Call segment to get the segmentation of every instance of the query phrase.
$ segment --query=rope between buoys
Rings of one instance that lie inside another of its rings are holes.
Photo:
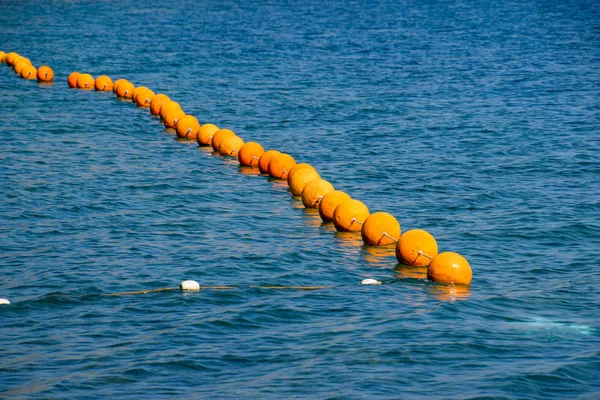
[[[152,293],[172,291],[178,290],[185,291],[199,291],[208,289],[217,290],[223,290],[238,289],[241,287],[235,286],[199,286],[199,290],[191,290],[181,289],[180,287],[160,288],[145,290],[122,292],[107,295],[110,296],[116,296],[139,295],[147,294]],[[323,289],[333,288],[333,286],[257,286],[251,285],[250,288],[263,289],[295,290],[305,290],[307,291]]]

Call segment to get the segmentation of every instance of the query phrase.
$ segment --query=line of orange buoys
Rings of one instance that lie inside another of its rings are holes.
[[[30,59],[23,56],[15,52],[6,53],[0,50],[0,63],[5,63],[13,68],[14,72],[23,79],[32,80],[37,80],[40,82],[52,82],[54,78],[54,72],[50,67],[45,65],[38,68],[34,67]]]
[[[260,143],[246,142],[231,130],[221,129],[213,124],[200,124],[197,118],[183,111],[181,105],[164,94],[157,94],[147,87],[135,85],[126,79],[119,79],[113,82],[111,78],[103,75],[95,79],[87,73],[73,72],[67,78],[68,87],[86,90],[111,91],[119,98],[129,99],[140,108],[149,108],[150,113],[160,117],[165,127],[174,131],[179,138],[197,142],[199,146],[211,146],[213,150],[223,156],[236,157],[242,166],[256,168],[261,173],[287,182],[290,192],[295,196],[300,196],[305,207],[317,209],[323,222],[332,222],[338,232],[360,232],[363,242],[369,246],[395,246],[396,259],[405,266],[427,267],[427,279],[448,284],[469,285],[472,279],[472,270],[467,260],[459,254],[452,252],[439,253],[437,242],[431,234],[423,230],[415,229],[402,233],[400,225],[394,216],[385,212],[372,213],[364,203],[339,190],[321,176],[313,166],[305,163],[298,163],[291,155],[272,149],[266,151]],[[53,73],[49,67],[41,67],[34,71],[29,60],[15,53],[6,54],[0,51],[0,60],[10,65],[23,77],[30,78],[34,74],[40,81],[52,81]],[[375,283],[378,281],[367,279],[363,283]]]

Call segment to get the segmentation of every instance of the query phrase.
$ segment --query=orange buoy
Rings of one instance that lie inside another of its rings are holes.
[[[317,171],[313,168],[304,168],[300,170],[297,170],[290,180],[288,181],[288,185],[291,192],[294,196],[300,196],[305,186],[310,182],[321,179],[321,178]]]
[[[200,128],[200,125],[198,121],[194,116],[190,115],[184,115],[178,120],[175,126],[176,132],[178,137],[192,140],[196,140],[196,135]]]
[[[448,284],[469,285],[472,279],[472,270],[467,260],[460,254],[452,252],[443,252],[434,257],[429,264],[427,271],[427,279],[434,281]]]
[[[434,237],[429,233],[423,230],[418,229],[414,229],[408,231],[401,235],[396,247],[396,257],[399,262],[405,265],[414,266],[427,266],[430,262],[438,253],[438,246]]]
[[[15,52],[11,52],[7,54],[5,58],[5,61],[8,65],[13,66],[16,58],[21,56],[17,53]]]
[[[329,222],[333,220],[334,211],[341,202],[352,199],[348,194],[344,192],[339,190],[335,190],[324,195],[319,205],[319,214],[322,220],[326,222]]]
[[[138,86],[137,88],[136,86],[132,93],[131,100],[135,104],[137,100],[137,96],[140,91],[143,91],[147,89],[149,90],[147,87],[143,86]]]
[[[239,150],[238,155],[238,159],[241,165],[253,167],[258,165],[259,157],[265,152],[263,146],[258,143],[254,142],[248,142],[243,145]]]
[[[117,90],[119,85],[125,82],[129,82],[129,81],[123,78],[120,78],[113,82],[113,90],[112,88],[113,93],[117,94]]]
[[[39,81],[44,82],[52,82],[54,77],[54,73],[52,69],[48,66],[43,66],[39,67],[36,72],[36,76]]]
[[[205,124],[201,126],[197,134],[196,139],[199,145],[206,146],[210,146],[212,142],[212,138],[215,133],[219,130],[218,126],[208,123],[210,124]]]
[[[180,109],[174,109],[176,110],[169,111],[166,113],[163,119],[163,123],[166,128],[174,128],[179,119],[185,116],[185,112]]]
[[[361,231],[362,238],[365,244],[373,246],[380,246],[395,243],[399,240],[401,233],[401,228],[399,223],[391,214],[384,212],[377,212],[370,215],[363,223]]]
[[[1,51],[0,52],[0,63],[5,63],[6,61],[7,54],[5,52]]]
[[[321,179],[317,179],[310,182],[305,185],[303,189],[301,194],[303,203],[306,208],[317,208],[323,196],[330,192],[335,190],[332,184],[325,180]]]
[[[288,182],[288,186],[289,185],[292,178],[295,173],[299,170],[304,168],[308,168],[312,169],[316,171],[316,170],[312,165],[305,163],[297,163],[289,170],[287,178]]]
[[[360,231],[365,220],[369,217],[370,213],[368,207],[359,200],[351,199],[341,202],[334,211],[333,220],[334,225],[337,231],[344,232],[349,232]]]
[[[79,72],[72,72],[68,77],[68,86],[71,88],[77,88],[77,81],[78,77],[82,74]]]
[[[31,80],[37,79],[37,70],[34,66],[30,65],[27,65],[21,70],[20,75],[21,78]]]
[[[150,111],[152,115],[158,115],[160,111],[160,107],[166,102],[171,100],[170,99],[167,95],[163,94],[156,94],[152,99],[150,103]]]
[[[287,179],[288,174],[291,168],[297,164],[294,158],[288,154],[284,153],[281,153],[272,158],[268,165],[268,171],[270,176],[276,178],[288,180]]]
[[[96,78],[94,86],[96,91],[112,91],[113,89],[113,82],[111,78],[105,75],[103,75]]]
[[[214,151],[218,151],[219,146],[222,140],[227,137],[232,136],[236,135],[235,134],[234,132],[228,129],[219,129],[213,136],[211,141],[211,145]]]
[[[150,89],[142,87],[142,89],[138,90],[136,89],[134,92],[135,102],[138,107],[140,107],[144,108],[149,107],[152,99],[155,95],[155,93]]]
[[[94,88],[94,84],[95,80],[94,79],[91,75],[86,73],[83,73],[78,76],[77,81],[77,87],[80,89],[88,90],[92,90]]]
[[[228,156],[237,157],[239,150],[244,144],[243,139],[236,135],[231,136],[227,136],[220,142],[218,150],[219,154],[224,156]]]
[[[177,109],[182,110],[181,105],[178,103],[174,101],[167,101],[162,104],[160,108],[159,113],[160,117],[164,119],[165,114],[169,112]]]
[[[262,174],[268,174],[268,166],[270,162],[275,155],[280,154],[280,152],[276,150],[266,150],[259,158],[258,164],[259,170]]]
[[[135,86],[131,82],[124,80],[126,81],[119,82],[116,88],[115,95],[116,93],[117,97],[124,98],[131,98],[134,90],[135,90]]]
[[[23,57],[18,60],[15,63],[13,67],[14,72],[19,76],[24,67],[33,65],[29,59]]]

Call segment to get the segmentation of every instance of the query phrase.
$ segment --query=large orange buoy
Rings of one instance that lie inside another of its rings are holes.
[[[316,171],[316,170],[312,165],[305,163],[297,163],[289,170],[287,178],[288,182],[288,186],[289,185],[292,178],[295,173],[299,170],[304,168],[308,168],[312,169]]]
[[[370,213],[368,207],[359,200],[351,199],[341,202],[336,208],[333,217],[333,222],[337,231],[344,232],[349,232],[360,231],[365,220],[369,217]]]
[[[333,220],[334,211],[341,202],[352,199],[348,194],[344,192],[339,190],[335,190],[324,195],[319,205],[319,214],[322,220],[326,222],[329,222]]]
[[[185,112],[180,109],[174,109],[176,110],[169,111],[166,113],[163,119],[163,123],[166,128],[174,128],[179,119],[185,116]]]
[[[469,285],[472,279],[472,270],[467,260],[462,255],[452,252],[444,252],[434,257],[431,261],[428,267],[427,274],[427,279],[434,281],[448,284]]]
[[[306,208],[317,208],[323,196],[330,192],[335,190],[332,184],[325,180],[321,179],[317,179],[308,183],[305,185],[301,194],[303,203]]]
[[[86,90],[90,90],[94,89],[94,84],[95,80],[94,79],[91,75],[86,73],[81,73],[77,79],[77,87],[80,89]]]
[[[54,73],[52,69],[48,66],[43,66],[39,67],[36,72],[36,76],[39,81],[42,82],[52,82],[54,77]]]
[[[201,126],[197,134],[197,141],[199,145],[204,146],[210,146],[212,142],[212,138],[215,133],[219,130],[219,127],[213,124],[208,123]]]
[[[268,174],[268,165],[275,155],[280,154],[280,152],[276,150],[266,150],[259,158],[258,164],[259,170],[262,174]]]
[[[126,80],[118,83],[115,93],[117,97],[124,98],[131,98],[134,90],[135,90],[135,86],[130,82]]]
[[[143,86],[138,86],[137,88],[136,86],[132,93],[131,100],[134,103],[136,103],[138,93],[147,89],[149,90],[147,87]]]
[[[172,101],[166,101],[168,102],[164,102],[160,108],[159,113],[160,117],[164,119],[165,114],[169,112],[177,109],[182,110],[181,106],[178,102]]]
[[[399,240],[401,233],[401,228],[399,223],[391,214],[384,212],[377,212],[370,215],[363,223],[361,231],[362,238],[365,244],[373,246],[380,246],[395,243]]]
[[[293,166],[297,164],[294,158],[288,154],[284,153],[281,153],[272,158],[268,165],[268,171],[270,176],[276,178],[283,179],[287,180],[288,173]]]
[[[129,82],[129,81],[123,78],[120,78],[113,82],[113,90],[112,88],[113,93],[117,94],[117,90],[119,85],[125,82]]]
[[[78,77],[82,74],[79,72],[72,72],[68,77],[68,86],[71,88],[77,88],[77,81]]]
[[[236,135],[231,136],[227,136],[220,142],[218,150],[219,154],[224,156],[228,156],[237,157],[239,150],[244,144],[243,139]]]
[[[17,53],[15,52],[11,52],[7,54],[5,58],[5,61],[8,65],[13,66],[16,59],[21,56]]]
[[[300,196],[305,186],[310,182],[317,180],[321,178],[317,171],[313,168],[304,168],[300,170],[297,170],[288,183],[289,188],[291,192],[294,196]]]
[[[252,167],[257,166],[261,155],[265,152],[263,146],[258,143],[254,142],[248,142],[243,145],[239,150],[238,155],[238,159],[241,165]]]
[[[112,91],[113,89],[113,82],[111,78],[105,75],[103,75],[96,78],[94,86],[95,86],[95,90],[100,91]]]
[[[227,137],[232,136],[236,135],[235,134],[234,132],[228,129],[220,129],[216,132],[215,132],[213,136],[211,141],[211,145],[214,151],[218,151],[219,146],[222,140]]]
[[[145,108],[150,106],[151,101],[155,95],[154,91],[151,91],[153,90],[146,88],[142,88],[144,89],[134,91],[135,102],[138,107],[140,107]]]
[[[33,65],[29,59],[23,57],[18,60],[15,63],[13,67],[14,72],[19,76],[24,67]]]
[[[434,237],[429,233],[423,230],[418,229],[414,229],[408,231],[401,235],[396,247],[396,258],[400,263],[411,266],[427,266],[430,262],[438,253],[438,246]]]
[[[176,131],[178,137],[192,140],[196,140],[196,136],[200,128],[200,124],[194,116],[190,115],[183,115],[177,122],[175,126]]]
[[[21,78],[31,80],[37,79],[37,70],[34,66],[30,65],[27,65],[21,70],[20,75]]]
[[[152,115],[158,115],[161,107],[165,102],[170,101],[170,99],[167,95],[163,94],[156,94],[152,99],[150,103],[150,111]]]

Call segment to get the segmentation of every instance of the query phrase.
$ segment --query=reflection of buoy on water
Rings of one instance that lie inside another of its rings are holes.
[[[176,131],[178,137],[192,140],[196,141],[197,134],[201,126],[196,117],[189,115],[183,115],[177,122],[175,126]]]
[[[362,226],[361,233],[363,240],[367,245],[376,246],[381,246],[397,242],[400,237],[401,231],[400,225],[394,216],[385,212],[377,212],[370,215],[364,222]]]
[[[160,111],[161,106],[165,103],[169,101],[170,101],[170,99],[167,95],[163,94],[156,94],[152,99],[150,103],[150,111],[152,115],[158,115]]]
[[[368,278],[361,281],[361,284],[366,285],[377,285],[381,284],[381,282],[371,278]]]
[[[317,171],[313,168],[303,168],[295,172],[290,180],[288,180],[288,185],[291,192],[294,196],[300,196],[303,190],[307,184],[313,181],[321,179],[321,178]]]
[[[237,157],[239,150],[244,144],[243,139],[236,135],[232,135],[234,136],[229,136],[223,139],[219,145],[218,151],[220,155],[227,156]]]
[[[211,143],[213,150],[218,152],[219,146],[222,140],[230,136],[234,136],[235,134],[234,132],[228,129],[220,129],[216,132],[215,132],[212,138]]]
[[[434,281],[448,284],[469,285],[472,279],[472,270],[467,260],[460,254],[452,252],[445,252],[439,254],[432,259],[428,267],[427,274],[427,279]]]
[[[77,81],[80,74],[81,76],[81,73],[79,72],[72,72],[68,77],[67,81],[69,88],[77,88]]]
[[[337,231],[348,232],[360,231],[365,220],[369,217],[370,213],[368,207],[360,201],[355,199],[350,199],[340,203],[335,210],[333,216],[333,222]]]
[[[197,134],[197,141],[199,145],[206,146],[210,146],[211,144],[213,135],[219,130],[218,126],[208,123],[210,124],[205,124],[201,126]]]
[[[268,166],[270,162],[274,157],[275,155],[280,154],[280,152],[276,150],[267,150],[261,155],[259,159],[258,164],[259,169],[262,174],[268,174]]]
[[[94,84],[95,80],[94,79],[91,75],[86,73],[83,73],[78,76],[77,81],[77,87],[80,89],[86,90],[90,90],[94,89]]]
[[[288,173],[296,164],[295,159],[291,155],[284,153],[280,153],[274,157],[269,163],[268,167],[268,171],[270,176],[275,178],[287,180]]]
[[[301,194],[303,203],[306,208],[318,208],[319,204],[321,200],[326,194],[335,190],[332,184],[327,181],[323,179],[317,179],[306,184],[303,189]]]
[[[105,75],[104,75],[97,77],[95,81],[95,90],[98,91],[112,91],[113,87],[113,82],[111,78]]]
[[[329,222],[333,220],[334,211],[341,202],[352,199],[348,194],[344,192],[339,190],[335,190],[324,195],[319,204],[319,214],[322,220],[326,222]]]
[[[252,167],[258,165],[258,162],[261,156],[264,152],[264,148],[259,143],[253,142],[248,142],[243,145],[239,150],[238,155],[238,160],[241,165]]]
[[[181,281],[179,288],[182,290],[187,290],[196,291],[200,290],[200,286],[199,283],[193,280],[186,280],[182,282]]]
[[[54,71],[48,66],[45,66],[45,65],[38,68],[36,74],[38,81],[43,82],[52,82],[54,77]]]
[[[396,256],[398,261],[403,264],[413,266],[427,266],[430,262],[438,253],[438,247],[435,238],[429,233],[423,230],[418,229],[414,229],[408,231],[401,235],[396,247]]]

